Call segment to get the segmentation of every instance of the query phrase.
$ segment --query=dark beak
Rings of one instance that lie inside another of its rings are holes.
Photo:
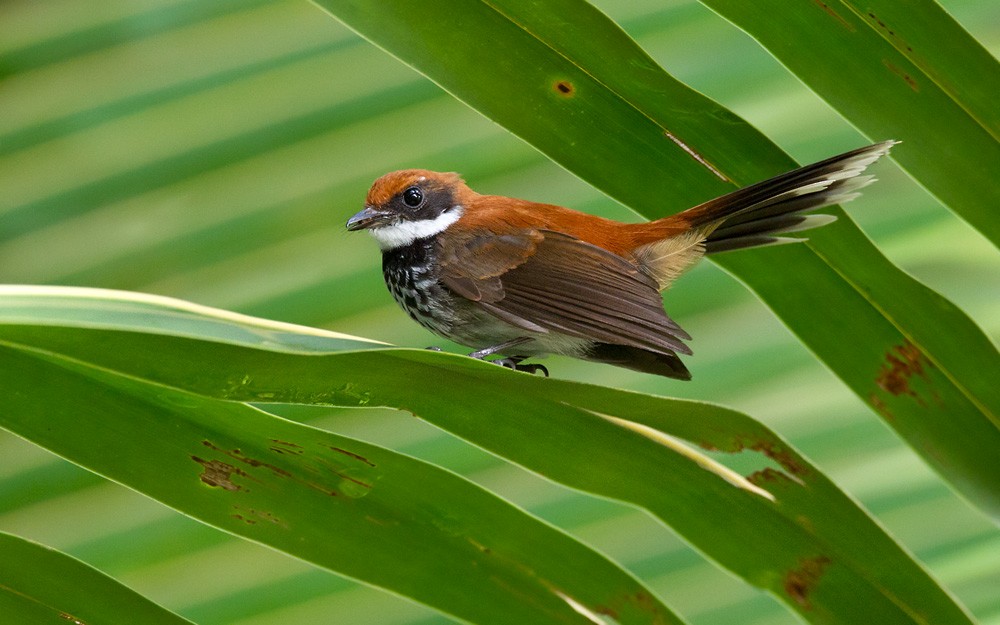
[[[376,227],[388,224],[394,219],[394,213],[379,211],[367,205],[363,210],[355,214],[347,221],[346,226],[347,230],[354,231]]]

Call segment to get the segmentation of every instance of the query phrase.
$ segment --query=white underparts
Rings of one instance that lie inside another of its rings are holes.
[[[391,225],[369,229],[370,233],[376,240],[383,251],[407,246],[418,240],[436,235],[444,231],[461,217],[463,210],[462,205],[456,205],[434,218],[416,221],[402,221]]]

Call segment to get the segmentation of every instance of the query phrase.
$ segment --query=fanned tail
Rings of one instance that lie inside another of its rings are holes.
[[[712,200],[674,216],[688,223],[691,228],[703,227],[710,232],[705,239],[705,253],[712,253],[778,243],[795,240],[777,235],[818,227],[834,220],[834,216],[802,214],[825,206],[846,202],[858,196],[859,190],[874,180],[871,175],[859,175],[878,159],[887,154],[896,141],[886,141],[864,147],[791,171]]]

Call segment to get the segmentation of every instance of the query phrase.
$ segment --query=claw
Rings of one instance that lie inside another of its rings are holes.
[[[500,358],[489,361],[497,365],[514,370],[517,370],[518,366],[518,359],[512,358]]]
[[[514,366],[516,370],[528,373],[533,375],[539,371],[543,373],[544,377],[549,378],[549,373],[547,369],[544,365],[538,364],[518,364]]]
[[[519,364],[527,357],[523,356],[500,357],[489,362],[517,371],[525,372],[533,375],[540,370],[546,377],[550,377],[547,368],[542,365],[531,364],[523,365]],[[476,359],[483,360],[487,357],[517,346],[532,340],[528,337],[521,337],[512,340],[472,352],[468,356]]]
[[[521,358],[510,357],[497,359],[489,361],[495,364],[517,371],[528,373],[533,375],[539,371],[543,373],[545,377],[549,377],[548,369],[544,366],[539,364],[520,364]]]

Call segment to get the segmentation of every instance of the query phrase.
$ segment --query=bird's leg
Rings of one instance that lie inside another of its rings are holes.
[[[526,357],[521,356],[519,357],[509,357],[501,358],[491,361],[495,364],[516,370],[533,374],[538,371],[542,371],[546,378],[549,376],[547,369],[542,365],[530,364],[523,365],[519,363]],[[472,352],[467,356],[478,359],[484,359],[488,356],[505,351],[511,347],[515,347],[531,340],[531,337],[520,337],[505,342]]]
[[[526,357],[510,357],[497,359],[489,362],[510,368],[514,370],[534,374],[539,371],[543,373],[545,377],[550,377],[547,368],[542,365],[534,364],[521,365],[520,362]],[[495,346],[469,354],[470,357],[481,359],[505,348],[510,346],[523,343],[525,340],[518,339],[516,343],[511,342]],[[442,348],[435,346],[427,346],[425,350],[440,352]]]
[[[488,356],[505,351],[509,348],[517,346],[531,340],[531,337],[520,337],[514,339],[475,351],[468,354],[469,357],[481,360]]]

